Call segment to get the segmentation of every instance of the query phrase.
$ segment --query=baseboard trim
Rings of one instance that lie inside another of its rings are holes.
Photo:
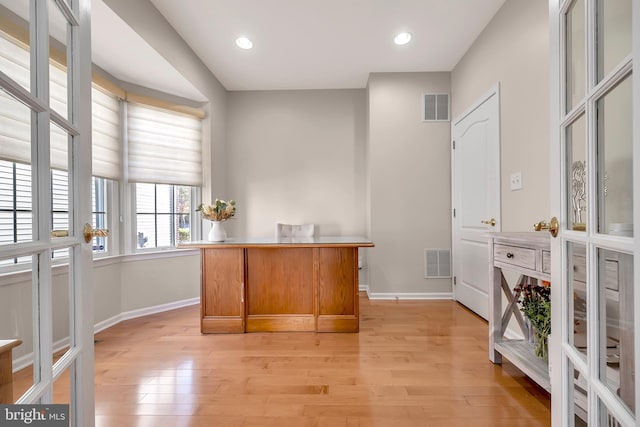
[[[122,313],[122,320],[128,320],[149,315],[163,312],[188,306],[195,305],[200,303],[200,297],[195,297],[187,299],[149,307],[133,310],[126,312]]]
[[[121,322],[127,320],[168,311],[180,308],[198,304],[200,303],[200,297],[187,299],[129,311],[121,313],[94,325],[94,334],[116,325]],[[18,358],[14,359],[12,368],[14,373],[33,364],[33,353],[29,353]],[[67,337],[53,343],[54,352],[58,352],[69,345],[69,338]]]
[[[369,299],[376,300],[453,300],[453,293],[449,292],[433,293],[399,293],[389,292],[391,293],[383,292],[372,292],[368,289],[366,289]]]
[[[94,327],[94,333],[98,333],[123,321],[168,311],[188,306],[195,305],[200,303],[200,298],[198,297],[153,306],[137,309],[124,312],[98,323]]]

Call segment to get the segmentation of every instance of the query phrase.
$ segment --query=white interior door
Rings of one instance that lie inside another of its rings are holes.
[[[484,318],[488,319],[488,281],[487,266],[489,262],[487,242],[487,233],[491,231],[500,231],[501,216],[500,205],[500,153],[499,126],[499,86],[496,85],[463,114],[453,122],[453,138],[452,167],[453,175],[452,196],[454,212],[453,224],[454,290],[455,299]]]
[[[640,283],[638,224],[640,220],[640,204],[637,190],[640,186],[640,89],[640,80],[632,60],[640,57],[640,4],[634,0],[551,0],[550,4],[551,34],[551,133],[552,147],[551,174],[552,214],[559,218],[559,234],[552,240],[552,338],[550,348],[552,398],[552,420],[554,426],[602,426],[613,427],[638,425],[639,390],[637,376],[640,365],[640,352],[637,313],[640,302],[636,283]]]
[[[31,298],[30,328],[20,328],[20,321],[16,321],[16,331],[21,331],[22,336],[0,337],[0,339],[20,338],[32,356],[32,383],[15,401],[21,404],[43,404],[58,403],[70,405],[70,426],[94,426],[93,357],[93,298],[91,284],[92,246],[83,239],[83,225],[92,222],[91,205],[91,109],[90,0],[17,0],[2,3],[1,37],[12,50],[5,49],[0,59],[1,109],[0,138],[0,166],[11,175],[4,176],[0,209],[4,228],[11,230],[11,240],[3,239],[0,245],[0,267],[30,271],[31,291],[11,298]],[[68,264],[67,274],[52,274],[53,264]],[[61,334],[68,337],[57,352],[53,337]]]

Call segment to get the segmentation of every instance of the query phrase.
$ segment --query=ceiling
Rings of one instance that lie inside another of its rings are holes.
[[[332,89],[343,88],[365,88],[370,72],[402,72],[451,71],[505,0],[232,0],[149,0],[162,14],[225,87],[229,90]],[[94,62],[119,79],[198,101],[206,100],[194,87],[101,0],[93,0],[92,37]],[[400,31],[412,32],[413,40],[405,46],[395,46],[392,38]],[[241,50],[235,44],[235,39],[241,35],[249,37],[255,43],[252,50]]]
[[[369,72],[398,72],[449,71],[453,68],[504,2],[504,0],[192,0],[185,1],[164,0],[150,0],[228,90],[326,89],[331,88],[365,88]],[[413,40],[405,46],[395,46],[393,37],[401,30],[413,33]],[[253,40],[254,48],[248,51],[239,49],[234,40],[242,34]]]
[[[120,80],[151,88],[163,92],[202,102],[206,101],[205,97],[168,62],[101,0],[92,0],[92,61],[101,68]],[[121,48],[126,45],[126,49]]]

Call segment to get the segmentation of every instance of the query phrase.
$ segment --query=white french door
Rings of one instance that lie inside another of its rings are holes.
[[[637,310],[640,306],[639,290],[635,284],[640,282],[638,225],[640,221],[640,167],[640,80],[633,60],[640,58],[640,3],[636,0],[550,0],[551,70],[551,134],[552,146],[551,173],[552,213],[559,218],[559,234],[552,241],[552,332],[551,349],[552,422],[554,426],[602,426],[613,427],[638,425],[639,389],[636,378],[640,361]]]
[[[15,312],[9,317],[18,336],[0,337],[21,339],[31,358],[32,374],[30,385],[21,392],[15,403],[31,404],[70,403],[70,426],[94,426],[93,349],[93,298],[91,284],[92,247],[83,237],[84,223],[91,223],[91,71],[90,0],[1,0],[1,36],[13,43],[2,46],[17,46],[30,54],[23,62],[9,61],[11,52],[5,51],[0,59],[0,76],[2,112],[0,127],[0,160],[13,176],[4,181],[13,183],[13,194],[2,193],[2,225],[13,232],[13,238],[0,244],[0,268],[12,267],[30,271],[31,286],[10,296],[12,305],[18,308],[24,298],[31,298],[30,322],[24,321],[24,313]],[[68,261],[68,274],[52,274],[52,266],[59,260]],[[54,335],[67,337],[58,352],[54,354]],[[20,328],[27,323],[32,327]]]

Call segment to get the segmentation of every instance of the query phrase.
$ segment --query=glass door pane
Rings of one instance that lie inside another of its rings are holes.
[[[69,97],[67,67],[68,60],[67,55],[67,45],[69,24],[66,17],[64,16],[54,0],[50,0],[48,9],[49,17],[49,29],[50,35],[49,39],[50,65],[49,69],[50,87],[49,86],[50,105],[53,110],[64,118],[69,120]]]
[[[633,256],[620,252],[598,248],[598,291],[601,326],[599,331],[600,379],[633,413],[635,405],[634,343],[634,323],[633,300],[634,296],[633,275]]]
[[[624,79],[596,102],[597,124],[598,186],[598,211],[599,215],[598,232],[620,236],[633,237],[633,229],[633,152],[631,84],[631,74]]]
[[[565,16],[565,40],[566,58],[565,57],[566,77],[565,112],[571,111],[584,97],[585,93],[585,28],[584,24],[585,10],[585,5],[584,0],[574,0],[568,10]]]
[[[69,172],[70,159],[72,158],[71,148],[71,138],[67,132],[52,122],[51,125],[50,149],[51,157],[50,162],[51,168],[50,177],[51,183],[50,187],[51,193],[51,235],[53,239],[68,237],[73,234],[73,229],[70,214],[70,206],[73,206],[72,191],[73,187],[72,176]],[[53,260],[57,262],[69,259],[69,248],[62,247],[53,250]]]
[[[628,55],[631,53],[632,43],[631,21],[632,13],[632,0],[598,0],[596,13],[597,17],[597,80],[598,82],[616,66]]]
[[[573,230],[582,231],[586,231],[587,211],[587,189],[586,136],[586,122],[584,114],[582,114],[566,128],[566,139],[567,161],[566,169],[568,175],[566,179],[569,186],[567,208],[568,227]]]
[[[568,407],[569,410],[567,418],[564,422],[566,425],[578,427],[587,426],[588,424],[588,412],[589,390],[585,375],[578,370],[570,360],[568,360],[568,370],[567,370],[569,378],[568,384],[570,385],[568,399],[569,404]]]
[[[586,362],[587,352],[588,346],[587,333],[589,326],[589,320],[587,308],[587,287],[588,289],[586,270],[586,251],[584,245],[577,243],[569,242],[567,251],[570,267],[566,270],[569,276],[567,281],[568,287],[567,295],[573,296],[568,299],[568,318],[567,327],[569,331],[568,337],[569,341]]]
[[[18,340],[22,342],[11,350],[13,363],[9,365],[11,369],[8,373],[12,379],[12,398],[11,402],[15,402],[35,384],[36,379],[33,368],[34,360],[34,349],[37,345],[36,332],[33,326],[32,282],[30,275],[25,275],[23,280],[17,280],[12,283],[0,285],[0,341]],[[21,261],[20,268],[28,272],[32,267],[32,257],[12,257],[8,259],[0,259],[0,269],[8,265],[12,265],[17,259]],[[2,361],[0,361],[0,376],[3,382],[7,380],[7,372],[2,372]],[[0,390],[6,387],[3,383]]]
[[[30,0],[0,0],[0,14],[3,18],[0,22],[0,70],[6,74],[17,83],[28,91],[30,88],[30,73],[31,69],[29,24],[30,14]]]
[[[0,127],[0,245],[29,242],[33,239],[32,218],[33,203],[32,190],[31,128],[32,124],[30,108],[4,92],[0,90],[0,119],[5,126]],[[15,261],[0,261],[0,269],[3,265],[20,262],[16,259]],[[25,261],[31,261],[29,256]]]

